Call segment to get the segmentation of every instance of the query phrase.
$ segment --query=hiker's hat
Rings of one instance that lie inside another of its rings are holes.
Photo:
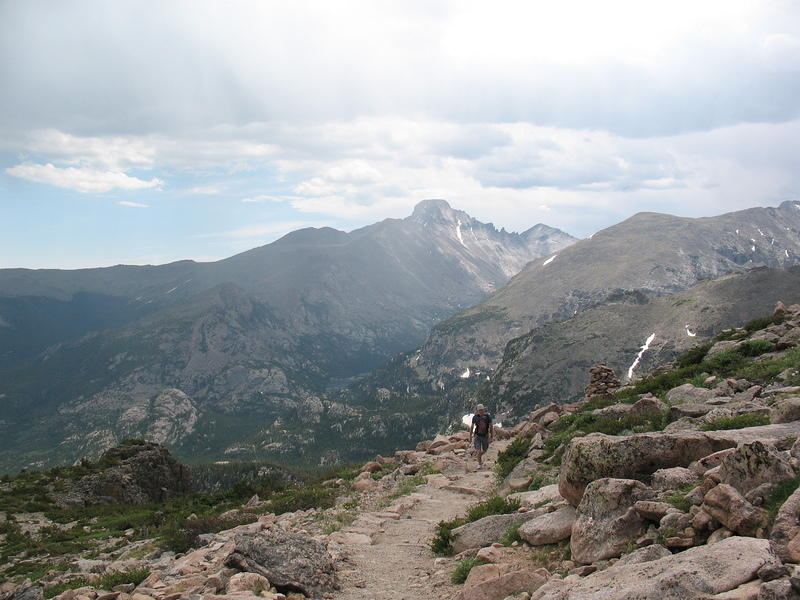
[[[478,404],[476,408],[476,412],[477,411],[485,410],[485,406],[482,404]]]

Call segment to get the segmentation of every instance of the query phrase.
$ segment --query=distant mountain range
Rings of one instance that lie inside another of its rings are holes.
[[[422,344],[433,325],[498,290],[531,260],[559,252],[577,240],[562,231],[540,224],[518,235],[478,221],[440,200],[421,201],[409,218],[388,220],[348,233],[328,228],[298,230],[271,244],[213,263],[180,262],[161,266],[122,266],[72,271],[0,269],[0,435],[5,441],[0,452],[0,472],[27,464],[46,465],[100,452],[123,437],[145,437],[174,446],[181,453],[199,457],[236,456],[245,440],[259,440],[246,451],[282,453],[307,441],[295,424],[314,421],[326,391],[343,386],[350,378],[375,368],[395,354]]]
[[[566,320],[588,309],[633,291],[650,297],[682,291],[704,279],[712,279],[762,266],[778,269],[800,264],[800,202],[785,202],[776,208],[754,208],[713,217],[692,219],[652,213],[641,213],[562,250],[530,263],[506,285],[480,303],[437,325],[421,349],[407,360],[418,384],[432,390],[453,385],[466,370],[486,372],[498,366],[508,342],[543,324]]]

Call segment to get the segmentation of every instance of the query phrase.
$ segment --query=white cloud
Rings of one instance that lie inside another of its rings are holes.
[[[123,206],[127,207],[140,208],[147,208],[150,206],[149,205],[141,203],[130,201],[118,201],[117,204]]]
[[[283,196],[261,195],[256,195],[254,196],[246,197],[241,199],[241,203],[256,203],[275,202],[273,203],[285,202],[295,197],[289,196]]]
[[[107,192],[115,189],[126,190],[138,190],[159,187],[163,182],[157,178],[147,181],[132,177],[118,171],[107,171],[91,168],[75,167],[59,168],[50,163],[44,164],[32,164],[24,163],[5,169],[7,174],[39,183],[43,183],[84,193],[98,193]]]

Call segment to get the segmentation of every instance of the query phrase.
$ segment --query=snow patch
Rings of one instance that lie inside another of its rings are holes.
[[[691,331],[689,326],[688,324],[684,327],[686,327],[686,332],[689,337],[696,337],[697,334]]]
[[[165,294],[169,294],[175,291],[179,286],[176,286],[165,292]]]
[[[739,231],[741,230],[737,229],[735,230],[737,235],[741,232]]]
[[[466,247],[466,245],[463,239],[461,228],[462,223],[459,218],[457,222],[456,233],[458,239],[462,245]]]
[[[633,363],[630,367],[628,371],[628,379],[630,380],[633,376],[633,372],[638,365],[645,352],[648,350],[651,344],[654,340],[657,334],[653,333],[647,339],[645,343],[641,348],[639,353]]]
[[[754,252],[756,251],[756,246],[754,245],[752,246],[751,247],[751,251]]]
[[[765,236],[764,232],[759,228],[757,228],[757,230],[761,236]]]
[[[460,378],[465,379],[469,378],[471,375],[471,371],[468,367],[460,376]]]
[[[472,421],[474,414],[467,414],[463,416],[462,421],[463,424],[468,427],[471,427]]]
[[[558,255],[554,255],[545,261],[544,260],[543,266],[546,266],[552,262],[557,256]]]
[[[785,254],[786,258],[789,258],[789,255],[788,250],[785,250]]]

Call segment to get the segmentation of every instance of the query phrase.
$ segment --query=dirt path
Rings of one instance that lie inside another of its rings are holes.
[[[418,487],[416,493],[420,499],[400,520],[388,520],[379,533],[374,536],[372,545],[352,546],[349,558],[340,569],[341,591],[334,596],[336,600],[428,600],[453,598],[462,587],[449,582],[455,560],[451,559],[437,559],[428,547],[438,523],[464,514],[468,507],[489,496],[495,484],[494,474],[492,470],[498,451],[503,449],[505,442],[499,442],[492,445],[485,458],[485,468],[478,471],[448,474],[450,485],[466,489],[462,492],[429,484]],[[469,461],[470,470],[476,468],[476,462]],[[465,490],[474,490],[471,495]]]

